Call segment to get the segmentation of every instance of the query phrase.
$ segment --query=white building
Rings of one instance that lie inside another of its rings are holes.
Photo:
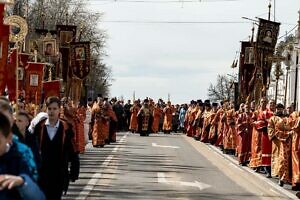
[[[283,73],[278,82],[277,104],[278,103],[286,104],[287,107],[288,106],[292,103],[296,103],[296,110],[300,111],[300,67],[299,63],[300,51],[300,12],[299,10],[298,30],[296,30],[295,37],[296,35],[296,40],[294,44],[290,44],[294,47],[293,48],[291,59],[292,60],[291,64],[290,69],[291,70],[287,71],[287,67],[285,62],[282,62],[281,68]],[[268,94],[268,98],[271,99],[275,99],[276,85],[276,80],[274,75],[274,71],[275,67],[273,66],[271,73],[271,81],[269,87]],[[286,82],[287,72],[288,74],[288,79]],[[285,91],[288,93],[285,95]],[[297,78],[296,76],[297,73]]]
[[[281,103],[284,104],[284,100],[285,82],[285,76],[281,76],[278,81],[277,98],[277,103]],[[274,68],[276,67],[273,67],[271,73],[271,79],[268,91],[268,96],[267,96],[269,100],[275,100],[276,90],[276,79],[274,73]]]
[[[294,44],[292,45],[294,46],[292,54],[292,63],[290,71],[288,88],[287,101],[287,105],[291,105],[289,104],[294,103],[296,104],[296,110],[300,111],[300,70],[299,66],[300,46],[300,10],[299,12],[298,29],[295,34],[296,38],[296,40]],[[296,76],[297,73],[297,78]],[[297,83],[296,81],[297,79]]]

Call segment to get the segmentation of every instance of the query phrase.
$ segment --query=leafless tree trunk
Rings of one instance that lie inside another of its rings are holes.
[[[225,99],[233,99],[233,93],[232,84],[233,80],[229,79],[226,75],[218,75],[217,78],[217,83],[214,85],[211,83],[208,89],[208,96],[211,101],[221,101]]]

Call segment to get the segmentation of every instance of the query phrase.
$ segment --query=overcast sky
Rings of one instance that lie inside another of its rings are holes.
[[[197,2],[188,2],[182,3],[169,0],[157,0],[159,3],[152,0],[125,0],[129,2],[102,0],[90,0],[91,10],[104,13],[103,22],[99,23],[100,28],[105,29],[109,36],[106,50],[109,56],[103,61],[111,66],[114,80],[111,87],[111,96],[124,97],[124,99],[132,99],[134,90],[137,98],[153,97],[156,101],[159,97],[167,100],[169,92],[173,103],[183,103],[188,102],[192,99],[207,99],[207,89],[210,83],[215,83],[217,74],[231,74],[235,72],[229,67],[240,48],[240,41],[248,39],[251,34],[252,22],[240,18],[243,16],[251,18],[259,17],[268,18],[268,0],[238,0],[234,1],[222,0],[204,0]],[[300,5],[300,0],[276,0],[276,20],[282,23],[280,36],[291,29],[297,24]],[[245,23],[139,23],[142,22],[243,22]],[[272,20],[274,19],[272,8]],[[125,20],[132,23],[124,23]],[[169,1],[168,3],[162,1]]]

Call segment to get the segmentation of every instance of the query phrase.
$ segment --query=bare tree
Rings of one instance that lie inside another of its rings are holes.
[[[214,86],[211,82],[208,89],[208,96],[211,101],[220,101],[226,99],[233,99],[233,80],[229,78],[225,75],[220,75],[220,73],[217,77],[217,82]]]
[[[77,41],[90,41],[91,47],[91,55],[92,61],[91,72],[87,78],[87,80],[92,80],[97,83],[90,89],[97,93],[108,94],[110,83],[112,81],[111,74],[111,69],[103,62],[103,58],[107,56],[105,50],[105,42],[107,38],[106,32],[98,27],[99,22],[101,21],[102,13],[95,13],[90,11],[87,7],[88,0],[15,0],[15,5],[13,9],[13,13],[27,18],[30,30],[30,33],[34,33],[36,28],[44,28],[50,30],[55,30],[56,25],[77,25]],[[85,81],[85,85],[89,85],[89,81]],[[30,35],[31,38],[34,35]]]

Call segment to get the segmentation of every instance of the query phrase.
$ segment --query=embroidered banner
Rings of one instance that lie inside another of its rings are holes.
[[[255,67],[254,64],[254,58],[255,60],[254,51],[254,47],[255,43],[253,44],[252,42],[246,41],[242,41],[241,44],[241,48],[239,64],[239,89],[240,93],[239,97],[241,102],[245,102],[247,95],[252,91],[249,91],[249,87],[248,86],[251,79],[253,75]]]
[[[56,81],[52,81],[44,82],[43,85],[44,97],[45,101],[48,97],[52,96],[55,96],[60,97],[60,81],[58,80],[54,80]]]
[[[28,67],[26,70],[26,85],[25,89],[26,95],[26,102],[31,103],[39,104],[41,102],[42,90],[43,84],[42,83],[44,75],[44,63],[28,63]]]
[[[72,73],[77,77],[81,79],[83,79],[89,74],[90,70],[90,43],[88,42],[77,42],[75,43],[71,43],[71,59]]]
[[[257,36],[257,43],[256,41],[257,46],[259,49],[263,49],[269,51],[273,53],[274,52],[278,37],[280,27],[280,23],[275,22],[259,18],[259,26]]]
[[[56,26],[57,32],[57,42],[59,45],[59,50],[61,54],[62,70],[62,77],[64,82],[66,82],[68,81],[68,77],[71,77],[71,74],[69,74],[69,68],[70,68],[69,64],[70,60],[70,46],[71,42],[74,42],[76,38],[76,31],[77,27],[75,26],[62,25],[58,25]]]
[[[58,41],[60,48],[69,48],[72,41],[73,42],[74,42],[76,38],[76,32],[77,26],[63,25],[57,25],[56,28],[58,37]]]

